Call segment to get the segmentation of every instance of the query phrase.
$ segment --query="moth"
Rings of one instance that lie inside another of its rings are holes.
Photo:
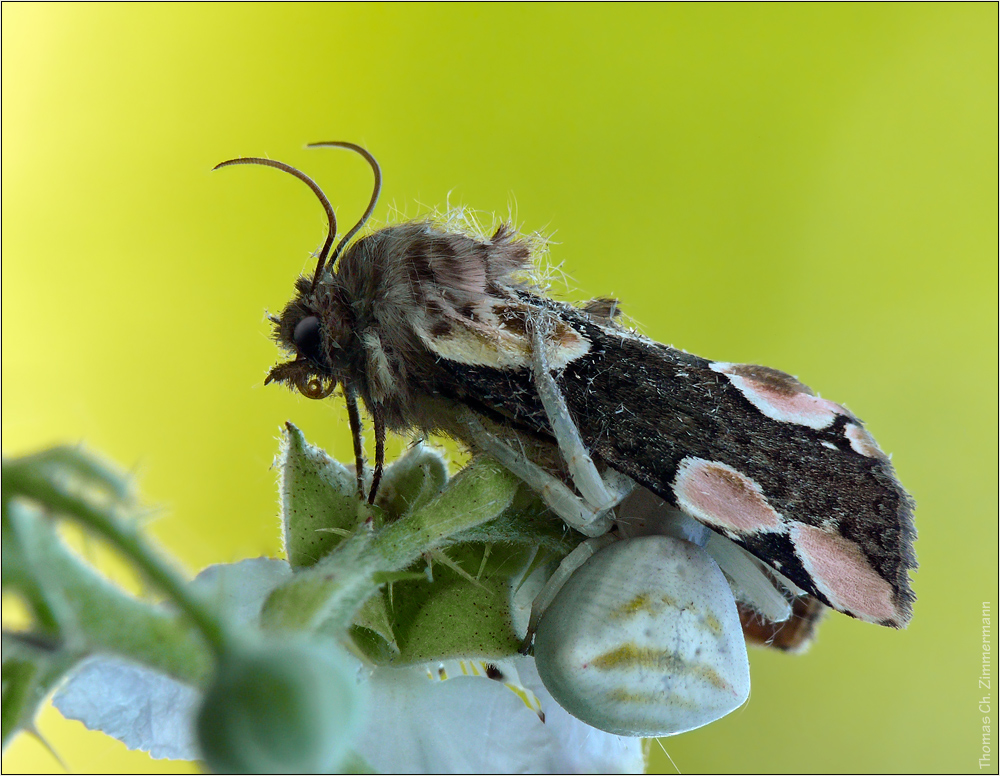
[[[269,371],[266,382],[279,382],[318,400],[341,386],[348,406],[360,492],[364,467],[360,401],[373,419],[375,460],[369,500],[375,499],[383,466],[385,433],[444,433],[493,456],[532,487],[566,523],[594,539],[630,529],[615,517],[627,503],[645,498],[701,530],[731,569],[753,569],[792,600],[749,590],[739,612],[747,640],[793,651],[808,642],[819,615],[828,607],[864,621],[901,629],[909,622],[914,599],[908,572],[915,567],[913,501],[897,480],[889,460],[861,421],[845,407],[818,396],[794,377],[769,367],[713,361],[651,341],[619,323],[617,301],[599,298],[578,307],[548,298],[527,280],[532,261],[530,241],[505,225],[486,237],[446,229],[429,220],[400,223],[354,239],[375,210],[383,179],[375,157],[358,145],[340,141],[312,144],[348,148],[366,159],[376,178],[371,199],[361,219],[338,241],[335,211],[318,185],[305,174],[281,162],[248,156],[217,165],[257,164],[278,168],[308,185],[322,204],[330,226],[311,277],[298,277],[295,296],[273,321],[277,343],[292,356]]]

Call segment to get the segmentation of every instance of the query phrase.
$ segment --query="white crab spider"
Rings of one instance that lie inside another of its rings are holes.
[[[535,659],[538,673],[549,692],[567,711],[592,726],[619,735],[654,737],[675,734],[699,727],[732,712],[748,699],[750,684],[746,649],[736,605],[725,578],[710,556],[695,545],[669,536],[653,535],[609,543],[572,573],[541,618],[535,637]]]
[[[542,323],[535,323],[532,334],[534,381],[574,486],[580,495],[499,437],[487,431],[470,412],[462,420],[479,447],[493,456],[538,492],[549,507],[570,526],[590,537],[568,555],[534,600],[525,638],[526,650],[534,640],[535,663],[545,686],[567,711],[595,727],[620,735],[661,736],[690,730],[724,716],[740,706],[749,695],[749,665],[734,594],[747,601],[770,621],[783,621],[791,614],[788,602],[761,569],[760,564],[738,546],[675,509],[627,477],[609,469],[602,477],[585,447],[547,364]]]
[[[624,736],[665,736],[697,728],[728,714],[746,701],[749,693],[749,665],[731,575],[744,575],[739,597],[748,599],[747,586],[758,597],[753,604],[779,618],[789,606],[752,560],[725,538],[716,546],[714,533],[644,489],[637,489],[619,506],[618,531],[586,540],[567,556],[533,601],[527,639],[534,633],[534,653],[538,672],[547,689],[566,710],[594,727]],[[718,554],[729,568],[715,561]]]

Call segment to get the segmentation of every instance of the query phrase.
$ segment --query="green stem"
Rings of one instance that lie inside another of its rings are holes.
[[[374,575],[405,569],[425,552],[441,546],[452,536],[496,518],[509,506],[518,488],[519,481],[492,459],[479,456],[452,479],[440,494],[418,510],[376,532],[362,527],[317,564],[295,575],[293,579],[276,589],[266,603],[262,615],[264,628],[286,630],[315,630],[321,626],[328,631],[348,628],[356,611],[380,586]]]
[[[373,538],[371,550],[379,556],[379,570],[394,571],[406,568],[424,552],[439,547],[455,534],[474,528],[499,516],[513,500],[519,481],[491,458],[481,457],[475,459],[451,480],[443,492],[423,507],[405,518],[389,525]]]
[[[51,521],[43,518],[35,510],[11,505],[5,524],[4,542],[38,575],[42,597],[52,602],[57,627],[36,635],[51,640],[59,654],[68,653],[74,661],[95,652],[115,654],[158,670],[194,686],[202,685],[212,670],[213,656],[201,634],[188,617],[155,604],[132,597],[100,575],[61,542]],[[5,587],[9,581],[11,591],[24,594],[25,570],[8,567]],[[5,549],[5,564],[10,559]]]
[[[75,519],[86,528],[103,538],[124,555],[192,621],[217,656],[227,649],[229,637],[222,623],[209,608],[188,589],[181,577],[147,546],[136,529],[115,519],[95,508],[84,500],[68,492],[18,461],[4,463],[2,487],[6,496],[22,495],[53,511]]]

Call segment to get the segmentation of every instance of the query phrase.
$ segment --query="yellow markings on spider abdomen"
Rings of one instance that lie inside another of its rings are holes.
[[[676,598],[668,594],[644,592],[636,595],[632,598],[613,608],[609,613],[609,618],[613,620],[628,620],[643,614],[653,617],[658,617],[666,608],[683,609]],[[715,636],[721,636],[723,627],[720,621],[710,611],[696,614],[696,619],[700,623]]]
[[[711,632],[717,636],[721,636],[723,633],[723,627],[721,622],[710,612],[707,612],[699,619]]]
[[[673,597],[665,594],[640,593],[610,611],[609,616],[613,619],[629,619],[642,613],[646,613],[656,617],[666,607],[677,607],[677,602]]]
[[[676,676],[690,676],[704,681],[721,690],[731,689],[729,683],[714,669],[707,665],[689,661],[668,650],[637,646],[633,641],[622,645],[595,657],[589,664],[596,668],[607,671],[638,668]]]
[[[605,695],[607,700],[614,703],[642,706],[656,706],[664,703],[664,697],[662,693],[648,692],[629,690],[621,687],[609,690]],[[694,709],[698,708],[698,703],[679,695],[672,695],[670,701],[675,708],[683,708]]]

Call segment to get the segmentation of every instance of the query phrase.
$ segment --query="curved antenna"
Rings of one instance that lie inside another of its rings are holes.
[[[328,235],[318,255],[318,262],[312,281],[312,288],[315,289],[322,275],[331,246],[336,237],[337,225],[334,211],[327,197],[317,184],[307,175],[285,163],[265,158],[253,157],[240,157],[220,163],[214,167],[213,171],[224,167],[243,164],[247,165],[252,164],[272,167],[290,174],[305,183],[310,188],[320,201],[327,215],[329,227]]]
[[[344,235],[333,252],[330,259],[331,264],[336,260],[347,243],[364,225],[373,213],[380,194],[382,183],[382,175],[380,167],[375,158],[364,148],[353,143],[342,141],[326,141],[308,144],[307,148],[326,147],[337,147],[344,148],[354,151],[366,159],[372,168],[374,175],[374,183],[373,192],[368,207],[355,226]]]

